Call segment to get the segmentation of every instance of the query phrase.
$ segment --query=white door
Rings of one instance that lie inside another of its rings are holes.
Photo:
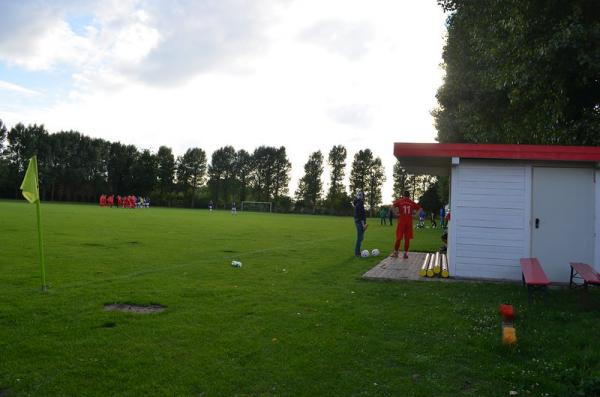
[[[570,274],[569,262],[575,261],[592,264],[594,252],[594,178],[592,169],[574,168],[555,168],[533,167],[532,202],[532,256],[538,258],[549,279],[553,282],[568,282]]]

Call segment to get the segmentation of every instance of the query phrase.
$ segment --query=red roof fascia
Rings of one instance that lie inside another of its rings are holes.
[[[525,145],[515,144],[470,144],[416,143],[394,143],[394,156],[399,157],[428,157],[449,158],[453,157],[466,158],[497,159],[540,160],[577,161],[600,162],[600,147],[580,146]]]

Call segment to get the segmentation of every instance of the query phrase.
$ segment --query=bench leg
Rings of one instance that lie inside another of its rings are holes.
[[[572,267],[571,266],[570,275],[570,282],[569,287],[572,288],[573,282],[574,271]]]
[[[542,297],[542,298],[545,304],[547,302],[548,286],[543,286]]]

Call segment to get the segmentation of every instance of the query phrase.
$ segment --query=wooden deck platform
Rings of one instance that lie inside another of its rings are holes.
[[[401,253],[399,258],[386,257],[378,264],[373,268],[363,274],[362,278],[373,280],[408,280],[431,281],[449,281],[449,278],[442,278],[437,275],[434,277],[425,277],[419,276],[419,270],[425,258],[426,253],[414,252],[409,252],[409,259],[403,259]]]

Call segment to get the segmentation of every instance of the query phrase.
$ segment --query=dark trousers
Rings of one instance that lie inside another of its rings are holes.
[[[357,232],[357,237],[355,247],[355,256],[360,256],[361,254],[361,244],[363,240],[364,236],[364,230],[363,226],[362,221],[356,221],[355,219],[355,224]]]

